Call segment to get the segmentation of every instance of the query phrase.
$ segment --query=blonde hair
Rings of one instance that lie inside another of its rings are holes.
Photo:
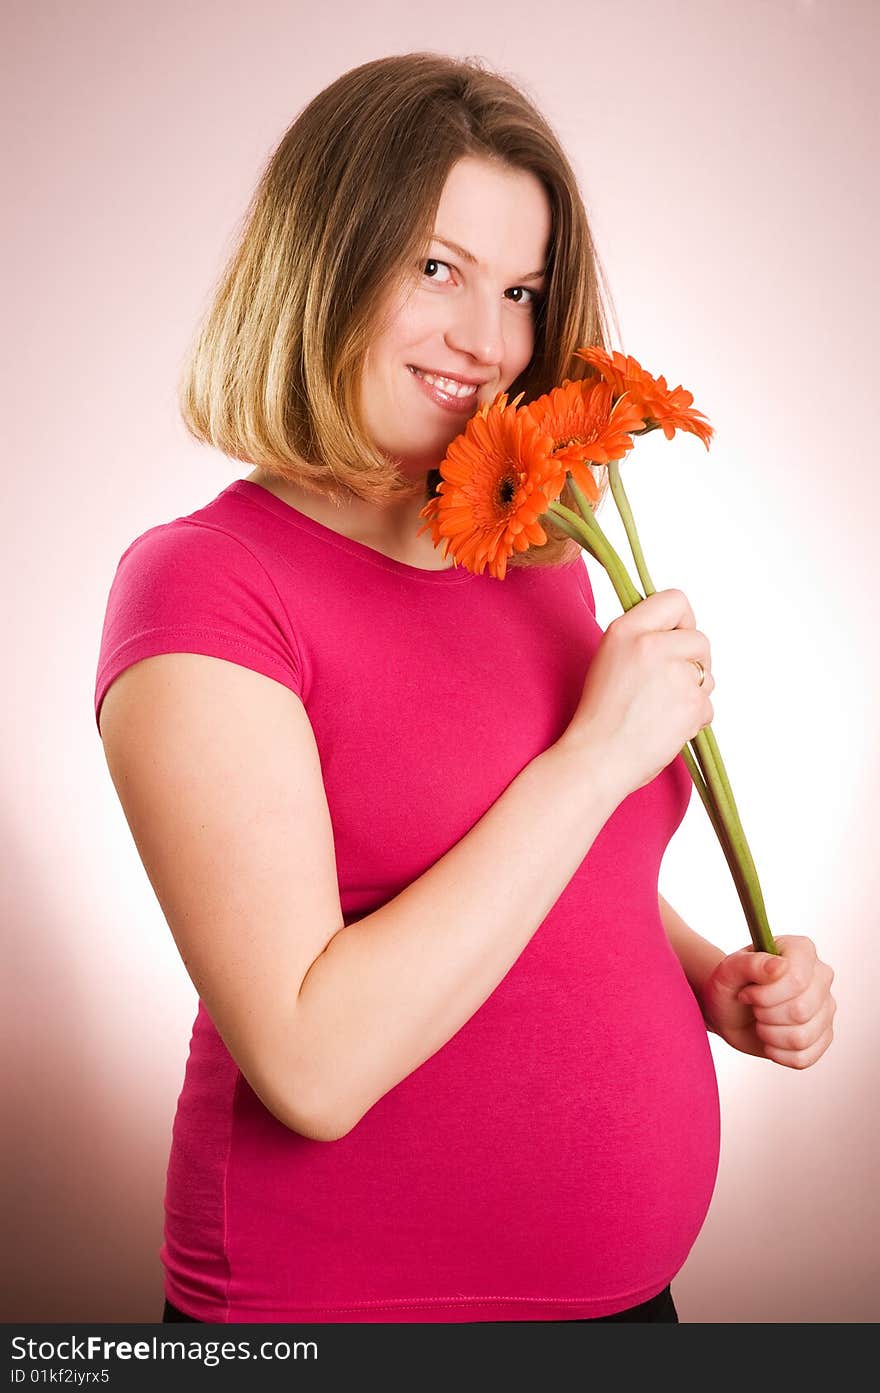
[[[438,205],[450,169],[461,157],[475,156],[534,173],[546,188],[553,215],[546,296],[537,310],[533,359],[508,390],[508,401],[521,392],[531,401],[562,381],[593,376],[593,368],[572,355],[574,348],[594,343],[610,349],[601,268],[574,173],[553,131],[521,87],[478,60],[418,52],[371,60],[345,73],[314,97],[288,128],[266,164],[244,219],[238,244],[220,277],[178,383],[180,411],[190,435],[228,455],[340,503],[348,492],[380,506],[422,490],[370,439],[362,419],[358,389],[362,365],[387,295],[431,240]],[[508,565],[559,564],[573,558],[579,546],[544,518],[547,544],[512,555]],[[590,467],[604,500],[608,486],[606,465]],[[441,477],[437,469],[428,472],[423,496],[430,497]],[[560,501],[577,507],[567,481]]]

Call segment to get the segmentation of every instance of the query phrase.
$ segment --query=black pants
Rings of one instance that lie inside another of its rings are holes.
[[[566,1323],[588,1323],[594,1321],[626,1321],[679,1323],[679,1318],[672,1298],[670,1286],[668,1284],[661,1292],[649,1300],[638,1305],[613,1314],[595,1318],[587,1318]],[[180,1322],[203,1323],[177,1309],[165,1298],[162,1323]],[[518,1322],[498,1321],[480,1323],[520,1323]]]

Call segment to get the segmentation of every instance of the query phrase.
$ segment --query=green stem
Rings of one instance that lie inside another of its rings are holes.
[[[769,953],[779,952],[773,938],[757,871],[751,851],[746,838],[739,812],[714,732],[710,723],[696,737],[698,748],[704,749],[712,761],[722,793],[724,807],[728,810],[734,854],[743,875],[754,913],[758,936],[752,935],[756,948]]]
[[[644,591],[646,596],[655,592],[646,564],[628,500],[624,490],[620,470],[620,460],[611,460],[608,465],[608,472],[611,491],[623,523]]]
[[[603,565],[610,578],[624,610],[628,610],[644,598],[634,585],[622,562],[598,524],[578,515],[557,501],[550,505],[549,511],[560,530],[577,541]],[[722,835],[721,825],[701,772],[689,748],[685,746],[681,752],[702,801],[720,839]],[[588,508],[586,501],[572,479],[572,487],[581,506]]]
[[[644,598],[633,583],[621,559],[594,518],[583,517],[555,499],[548,506],[548,510],[557,526],[587,548],[601,563],[608,573],[624,609],[628,609]]]
[[[745,835],[724,764],[711,726],[705,726],[691,741],[696,758],[687,745],[681,752],[709,817],[731,872],[756,950],[777,953],[769,924],[757,873]],[[647,567],[620,474],[618,460],[608,464],[611,490],[624,525],[632,552],[645,592],[645,597],[636,589],[621,559],[602,530],[586,498],[569,474],[569,482],[582,514],[580,518],[557,500],[548,506],[557,526],[584,546],[605,568],[625,611],[650,594],[656,593]]]
[[[699,754],[708,785],[724,826],[724,837],[719,837],[734,878],[756,949],[767,952],[777,952],[770,928],[756,867],[747,841],[726,769],[714,733],[709,725],[697,734],[693,742]],[[625,529],[646,596],[655,591],[644,557],[633,516],[622,481],[619,459],[608,464],[610,487]]]

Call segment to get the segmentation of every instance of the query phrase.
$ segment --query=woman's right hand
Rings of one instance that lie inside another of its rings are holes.
[[[668,589],[651,594],[609,623],[590,665],[577,709],[560,742],[571,750],[588,747],[603,761],[609,761],[624,797],[653,780],[715,715],[709,695],[716,685],[710,669],[710,646],[706,635],[697,629],[691,605],[681,590]],[[706,671],[702,686],[693,660],[698,660]]]

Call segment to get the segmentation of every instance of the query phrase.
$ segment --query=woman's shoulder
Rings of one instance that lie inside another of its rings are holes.
[[[302,694],[302,668],[299,647],[287,606],[260,555],[249,539],[195,513],[149,527],[128,544],[119,560],[109,589],[100,644],[95,696],[96,718],[103,696],[112,681],[127,666],[146,657],[169,652],[193,652],[226,659],[257,669]]]

